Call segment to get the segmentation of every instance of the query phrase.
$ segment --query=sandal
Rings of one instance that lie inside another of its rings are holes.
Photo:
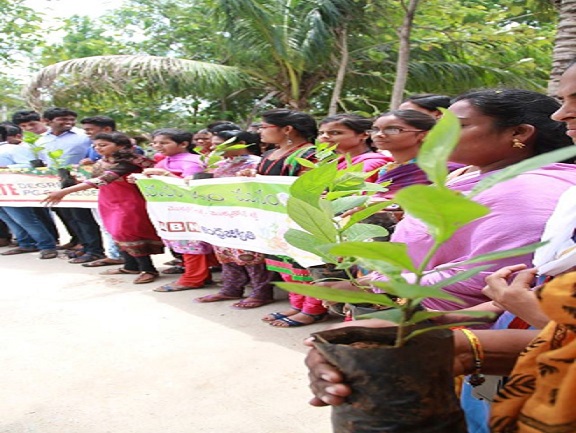
[[[68,263],[77,264],[82,264],[96,261],[105,258],[105,256],[97,254],[95,254],[85,253],[85,254],[69,260]]]
[[[50,259],[57,258],[59,254],[57,250],[42,250],[41,249],[39,258],[42,259]]]
[[[201,303],[217,302],[221,301],[232,300],[242,299],[242,297],[229,296],[218,293],[214,294],[212,294],[200,297],[194,299],[194,302]]]
[[[271,326],[283,328],[298,327],[310,325],[316,323],[322,322],[328,319],[328,313],[315,314],[303,313],[304,315],[309,316],[314,320],[310,323],[306,323],[294,320],[289,317],[284,317],[277,320],[269,323]]]
[[[199,289],[204,287],[203,285],[197,286],[181,286],[174,283],[170,284],[167,284],[154,289],[153,290],[153,291],[160,292],[171,292],[182,291],[186,290]]]
[[[236,303],[232,304],[231,308],[240,309],[246,309],[257,308],[271,303],[275,301],[272,299],[268,300],[264,300],[252,298],[246,298]]]
[[[111,275],[130,274],[139,274],[140,272],[141,271],[133,270],[128,270],[124,268],[119,268],[115,269],[109,269],[99,273],[101,275]]]
[[[172,266],[160,272],[163,274],[170,274],[168,275],[177,274],[182,274],[186,271],[185,270],[183,266]]]
[[[294,308],[290,308],[295,312],[292,314],[285,314],[280,312],[276,312],[270,313],[261,319],[262,321],[267,322],[272,322],[298,313],[302,310]]]
[[[14,255],[19,254],[30,253],[39,251],[37,248],[33,247],[28,247],[30,248],[24,247],[18,247],[11,249],[4,252],[0,253],[2,255]]]
[[[82,266],[87,267],[98,267],[116,265],[120,265],[124,264],[124,260],[122,259],[103,258],[101,259],[90,262],[84,263],[83,262]]]
[[[142,271],[144,272],[140,272],[140,274],[133,282],[133,284],[144,284],[154,282],[159,276],[158,272]]]
[[[174,259],[167,262],[163,263],[164,265],[171,266],[181,266],[183,262],[182,261],[181,259]]]

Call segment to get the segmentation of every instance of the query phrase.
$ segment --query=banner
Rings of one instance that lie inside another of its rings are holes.
[[[32,170],[24,169],[20,171],[10,170],[0,170],[0,206],[23,207],[39,207],[44,205],[41,202],[48,192],[61,189],[59,177],[53,174],[48,174],[45,169],[36,169]],[[57,207],[91,208],[97,208],[98,189],[90,189],[85,191],[67,195]]]
[[[201,240],[216,245],[249,250],[268,254],[283,255],[292,257],[303,266],[311,266],[323,263],[316,256],[293,247],[284,240],[284,233],[290,228],[299,228],[287,215],[286,210],[289,187],[296,178],[279,176],[245,177],[233,177],[191,181],[189,186],[182,179],[163,177],[147,178],[139,175],[137,183],[147,201],[149,215],[155,226],[160,237],[171,240]]]

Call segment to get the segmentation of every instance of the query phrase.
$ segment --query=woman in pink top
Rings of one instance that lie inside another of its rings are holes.
[[[173,128],[159,129],[153,133],[153,144],[165,157],[152,168],[144,170],[143,175],[155,175],[181,178],[191,176],[204,170],[204,166],[199,155],[190,153],[192,140],[192,134],[182,130]],[[163,239],[164,243],[172,250],[183,255],[184,272],[177,281],[159,287],[153,290],[160,292],[169,292],[200,288],[211,280],[209,267],[217,263],[212,253],[212,248],[210,244],[199,241],[178,241]]]
[[[321,121],[319,126],[318,141],[337,145],[336,152],[342,156],[339,159],[338,169],[345,169],[347,166],[346,154],[350,157],[353,164],[362,163],[364,172],[370,172],[375,170],[392,161],[393,159],[375,151],[372,147],[372,141],[370,135],[370,131],[372,127],[372,120],[353,114],[337,114],[326,118]],[[378,174],[376,171],[367,181],[372,182],[376,181]]]

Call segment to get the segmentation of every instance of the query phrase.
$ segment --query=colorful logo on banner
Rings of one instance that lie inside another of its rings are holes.
[[[288,177],[267,176],[252,178],[227,178],[190,181],[189,185],[180,179],[154,177],[150,178],[139,177],[137,184],[147,200],[149,214],[161,238],[172,240],[201,240],[216,245],[250,250],[270,254],[291,256],[304,266],[309,266],[321,263],[317,257],[292,247],[284,239],[284,234],[290,227],[295,228],[299,227],[287,216],[286,209],[289,187],[296,178]]]

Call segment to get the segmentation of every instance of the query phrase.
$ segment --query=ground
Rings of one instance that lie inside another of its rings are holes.
[[[131,275],[101,276],[99,272],[110,267],[92,269],[67,263],[66,259],[38,260],[38,253],[0,257],[1,282],[0,289],[0,433],[301,433],[330,431],[329,408],[313,408],[307,404],[311,396],[307,383],[302,340],[312,332],[326,328],[326,323],[291,329],[275,328],[259,321],[266,313],[283,309],[288,305],[285,294],[277,292],[282,301],[257,309],[240,311],[229,308],[233,301],[209,304],[192,303],[194,297],[216,292],[217,287],[172,293],[153,293],[152,288],[174,280],[173,276],[164,276],[153,284],[133,285]],[[170,256],[155,256],[156,265],[169,260]]]

